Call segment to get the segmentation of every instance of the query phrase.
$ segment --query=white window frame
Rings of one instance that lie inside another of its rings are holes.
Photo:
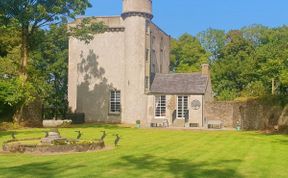
[[[177,119],[185,119],[185,105],[184,98],[187,97],[187,110],[189,110],[189,96],[185,95],[181,95],[181,96],[177,96],[176,101],[177,105],[176,116]],[[181,105],[182,105],[181,108],[181,118],[179,115],[179,99],[180,97],[182,98]]]
[[[166,118],[167,112],[167,99],[166,95],[156,95],[154,98],[154,117],[157,118]],[[157,112],[158,107],[160,109],[159,112],[159,114],[157,114],[158,110]],[[162,103],[163,99],[164,97],[164,103]],[[161,103],[158,102],[157,104],[157,101],[161,101],[159,102]],[[157,99],[158,98],[160,99]],[[159,105],[160,103],[160,106]],[[165,112],[162,112],[163,111]]]
[[[119,90],[110,90],[109,106],[109,113],[112,114],[120,114],[121,112],[121,91]],[[113,111],[112,108],[112,104],[115,109]],[[115,97],[112,97],[113,96]]]

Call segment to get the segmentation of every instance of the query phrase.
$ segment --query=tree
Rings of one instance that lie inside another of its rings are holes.
[[[19,31],[15,28],[14,25],[15,24],[7,26],[0,26],[0,34],[1,32],[0,39],[0,113],[1,119],[9,115],[10,116],[9,112],[13,114],[13,109],[12,105],[17,101],[21,100],[21,90],[17,91],[20,86],[18,86],[19,80],[17,82],[17,77],[18,73],[17,68],[19,63],[20,55],[19,43],[20,39]]]
[[[261,45],[266,44],[268,41],[268,32],[271,30],[267,27],[262,25],[256,24],[248,26],[241,28],[240,32],[241,31],[243,33],[243,37],[247,40],[251,42],[255,47],[257,47]]]
[[[81,15],[85,13],[86,8],[91,7],[89,0],[44,0],[0,0],[0,7],[1,21],[3,21],[9,25],[13,22],[16,22],[18,28],[21,35],[20,43],[21,45],[20,49],[21,53],[19,69],[19,79],[22,83],[22,87],[26,87],[26,83],[29,78],[28,72],[29,58],[30,51],[33,47],[33,40],[36,40],[35,36],[42,27],[61,22],[67,20],[67,18],[72,18],[74,19],[77,15]],[[74,28],[75,32],[74,34],[78,35],[84,32],[94,33],[100,32],[104,29],[102,25],[87,25],[88,21],[85,20]],[[19,106],[15,115],[14,120],[21,123],[22,117],[22,113],[24,105],[26,102],[26,97],[24,97],[23,100],[19,101]],[[80,29],[82,23],[86,29],[93,29],[90,31]],[[87,37],[83,39],[90,38],[91,40],[91,35],[82,34]]]
[[[287,81],[288,71],[288,46],[287,42],[288,38],[288,26],[284,26],[278,28],[270,29],[265,32],[265,35],[267,39],[266,42],[257,48],[255,57],[258,62],[259,69],[259,73],[263,82],[268,90],[271,91],[272,87],[271,81],[274,80],[276,84],[277,94],[288,94],[288,85]]]
[[[209,61],[211,65],[216,60],[217,60],[220,54],[220,52],[225,45],[225,31],[223,30],[219,30],[210,28],[205,31],[201,32],[197,34],[197,38],[200,42],[202,46],[206,51],[206,52],[211,54],[210,58],[209,56]]]
[[[258,25],[253,25],[237,31],[230,31],[226,36],[226,43],[223,49],[221,50],[219,58],[212,67],[212,74],[213,86],[218,98],[221,99],[228,99],[227,95],[231,95],[230,99],[240,96],[251,97],[257,97],[270,94],[287,95],[288,91],[288,83],[287,79],[288,73],[288,46],[287,42],[288,38],[288,27],[284,26],[278,28],[270,29],[266,27]]]
[[[45,41],[35,50],[33,63],[31,64],[36,72],[33,72],[40,74],[34,77],[36,80],[41,75],[45,83],[41,86],[47,86],[46,88],[42,88],[46,91],[42,94],[45,106],[55,108],[55,114],[59,114],[64,115],[68,109],[67,93],[68,71],[68,41],[67,24],[61,24],[59,25],[51,25],[49,30],[45,31],[44,38],[45,36]]]
[[[257,71],[254,70],[255,64],[253,57],[255,50],[252,43],[244,39],[242,32],[238,31],[229,31],[226,36],[226,44],[220,53],[219,58],[212,67],[212,78],[213,88],[218,98],[223,98],[222,94],[226,94],[224,98],[234,98],[240,95],[240,92],[251,82],[257,80]],[[232,95],[231,97],[227,97],[228,93]]]
[[[184,34],[177,40],[172,40],[171,45],[171,60],[170,58],[171,64],[171,71],[178,72],[196,72],[201,70],[201,64],[203,64],[208,62],[208,55],[202,47],[199,42],[196,38],[188,34]]]

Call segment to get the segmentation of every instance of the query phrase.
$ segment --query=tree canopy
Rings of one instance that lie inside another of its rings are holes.
[[[195,72],[200,70],[201,68],[201,64],[209,62],[208,61],[208,55],[201,45],[197,38],[194,37],[188,34],[184,34],[178,39],[173,39],[171,43],[171,70],[175,72]]]
[[[222,100],[232,100],[238,97],[256,97],[274,94],[275,95],[288,95],[288,42],[288,27],[286,26],[275,28],[270,28],[260,25],[250,25],[237,30],[232,30],[225,33],[223,30],[209,29],[196,35],[197,41],[192,35],[185,34],[177,40],[172,41],[171,46],[171,66],[174,71],[179,72],[191,72],[199,70],[198,66],[208,60],[211,68],[211,75],[213,90],[217,99]],[[200,59],[197,64],[195,59]],[[207,52],[202,52],[201,48],[205,50]],[[199,40],[201,45],[199,47]]]
[[[67,61],[68,35],[71,35],[87,43],[93,39],[93,34],[97,33],[101,33],[105,31],[105,26],[101,23],[93,23],[84,18],[76,27],[72,27],[68,33],[67,26],[68,17],[74,19],[78,15],[83,15],[88,7],[91,7],[89,0],[20,0],[0,0],[0,19],[1,25],[0,30],[4,35],[0,37],[0,51],[1,61],[0,78],[1,76],[0,86],[1,90],[0,95],[0,100],[3,104],[7,104],[17,108],[13,119],[18,122],[23,121],[22,114],[24,106],[36,98],[47,98],[48,95],[56,99],[55,94],[63,99],[66,94],[65,90],[67,77],[64,73],[67,72]]]
[[[286,26],[275,28],[270,28],[259,25],[253,25],[251,26],[245,27],[237,31],[231,31],[226,34],[226,43],[220,51],[220,55],[212,67],[212,77],[214,90],[219,99],[228,99],[220,93],[227,92],[234,96],[227,98],[231,99],[242,96],[255,97],[272,94],[286,95],[288,91],[287,78],[287,71],[288,67],[287,62],[288,57],[287,52],[287,45],[288,29]],[[275,81],[275,86],[272,86],[272,81]]]

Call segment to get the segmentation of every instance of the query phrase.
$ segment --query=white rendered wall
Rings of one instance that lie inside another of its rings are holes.
[[[109,115],[109,98],[110,90],[114,89],[121,90],[122,94],[124,91],[124,71],[125,67],[124,54],[124,32],[105,32],[105,33],[96,35],[94,40],[87,45],[80,41],[72,38],[69,41],[69,68],[68,95],[69,105],[73,111],[81,112],[85,112],[86,121],[91,122],[109,122],[109,118],[113,122],[120,121],[122,115]],[[121,97],[123,104],[124,100],[123,97]]]
[[[147,13],[152,14],[152,1],[150,0],[123,0],[123,13],[128,12],[143,12]]]
[[[125,72],[125,99],[123,111],[124,111],[123,119],[123,123],[127,123],[134,124],[136,120],[142,120],[144,123],[146,120],[147,96],[144,94],[145,90],[144,86],[145,74],[145,49],[146,44],[145,35],[145,27],[146,19],[143,17],[136,16],[132,16],[124,19],[125,33],[125,61],[126,65]]]

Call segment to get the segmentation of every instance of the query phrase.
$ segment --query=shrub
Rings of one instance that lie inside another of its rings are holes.
[[[2,122],[4,123],[0,123],[0,130],[9,130],[20,129],[21,127],[18,123],[6,122]]]
[[[257,97],[266,95],[267,93],[265,89],[265,87],[261,81],[255,81],[257,82],[252,82],[247,85],[241,93],[241,96],[248,97]]]
[[[230,90],[226,89],[226,90],[221,91],[219,95],[218,97],[217,95],[217,99],[221,101],[229,101],[233,100],[237,97],[237,93],[236,90]]]

